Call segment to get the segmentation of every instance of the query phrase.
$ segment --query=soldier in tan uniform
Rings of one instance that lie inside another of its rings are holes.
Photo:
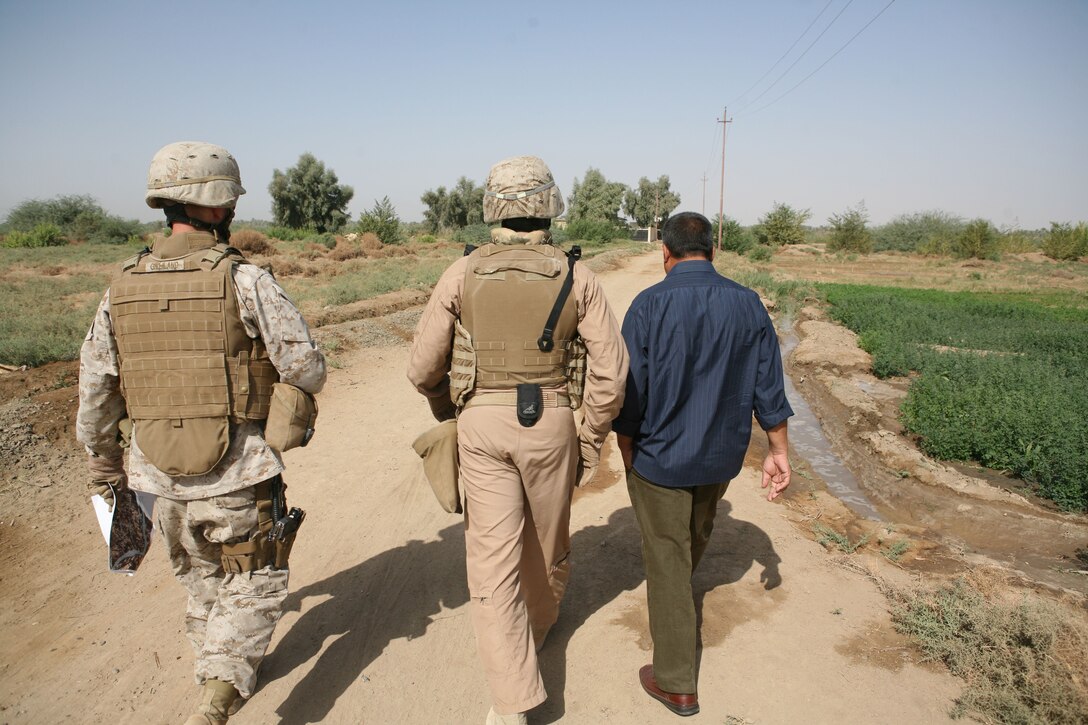
[[[152,159],[146,198],[149,207],[163,209],[173,232],[125,263],[107,290],[81,349],[77,437],[88,449],[93,489],[112,501],[111,485],[156,495],[155,516],[176,576],[189,593],[186,629],[196,657],[196,681],[203,686],[202,702],[186,725],[225,723],[230,711],[253,693],[260,664],[280,615],[288,584],[286,558],[293,536],[277,543],[269,533],[285,512],[282,457],[266,443],[263,433],[274,392],[286,388],[298,395],[318,393],[326,379],[325,361],[301,315],[269,272],[248,263],[227,243],[236,200],[243,192],[237,162],[224,148],[205,143],[183,142],[166,145]],[[132,422],[126,473],[119,427]]]
[[[536,656],[557,616],[570,571],[570,504],[574,486],[592,479],[603,441],[622,402],[628,357],[617,323],[594,273],[551,244],[550,221],[565,209],[548,167],[534,156],[503,160],[490,170],[483,203],[485,222],[502,222],[492,233],[492,241],[452,264],[439,280],[415,332],[408,377],[429,402],[438,421],[457,416],[460,485],[464,495],[467,576],[478,649],[488,679],[493,704],[486,723],[525,723],[525,712],[547,699]],[[581,406],[583,420],[578,426],[573,409]]]

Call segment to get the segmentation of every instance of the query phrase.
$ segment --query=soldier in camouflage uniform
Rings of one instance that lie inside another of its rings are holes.
[[[563,212],[563,201],[549,169],[540,158],[524,155],[495,164],[487,180],[483,205],[485,221],[502,223],[492,230],[492,241],[455,262],[440,278],[415,331],[408,377],[429,402],[438,421],[457,416],[460,485],[464,495],[466,563],[473,624],[493,703],[487,724],[526,723],[525,712],[546,700],[536,655],[557,618],[570,570],[570,507],[574,486],[591,480],[599,460],[599,450],[622,403],[628,360],[617,321],[594,274],[551,244],[550,221]],[[574,413],[579,406],[584,416],[579,426]]]
[[[196,656],[196,682],[203,686],[201,705],[186,725],[221,723],[254,691],[257,674],[287,593],[286,551],[278,563],[268,542],[274,498],[283,512],[281,455],[264,442],[263,431],[274,382],[292,385],[310,394],[318,393],[326,379],[325,359],[312,340],[305,320],[269,272],[250,264],[226,244],[237,198],[244,193],[236,161],[224,148],[205,143],[185,142],[166,145],[152,159],[146,200],[150,207],[163,209],[173,232],[125,263],[105,294],[81,350],[77,438],[88,450],[93,490],[113,499],[108,484],[156,495],[156,520],[175,574],[189,594],[185,629]],[[126,418],[133,422],[126,470],[118,429]]]

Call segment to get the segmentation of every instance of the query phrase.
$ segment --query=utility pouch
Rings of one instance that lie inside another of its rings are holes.
[[[265,427],[265,439],[269,446],[280,453],[296,447],[304,447],[312,437],[318,411],[316,401],[313,396],[297,387],[285,383],[277,382],[273,386],[269,412]]]
[[[543,406],[543,398],[540,385],[533,383],[517,384],[517,398],[516,405],[518,422],[524,427],[532,427],[541,417]]]

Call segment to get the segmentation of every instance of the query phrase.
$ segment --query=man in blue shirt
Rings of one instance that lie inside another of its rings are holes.
[[[753,414],[768,438],[769,452],[762,466],[762,487],[769,488],[768,501],[777,497],[790,484],[791,470],[787,454],[787,419],[793,412],[785,396],[781,358],[773,325],[756,293],[720,275],[712,266],[713,246],[710,222],[700,214],[685,212],[670,218],[663,227],[664,280],[640,293],[627,312],[621,329],[631,358],[624,405],[613,426],[628,475],[628,488],[641,532],[651,634],[654,646],[653,663],[640,669],[640,681],[645,691],[679,716],[699,712],[696,683],[696,617],[690,578],[708,544],[717,505],[732,479],[740,472],[751,435]]]

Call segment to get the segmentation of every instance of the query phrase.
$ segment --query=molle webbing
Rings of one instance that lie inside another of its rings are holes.
[[[261,341],[249,338],[242,323],[231,276],[232,265],[242,259],[233,249],[215,244],[211,235],[187,234],[174,241],[177,250],[191,250],[182,257],[168,258],[146,255],[127,265],[110,287],[111,312],[121,365],[121,381],[130,417],[137,420],[174,420],[229,416],[236,420],[267,418],[273,385],[279,379]],[[154,254],[163,252],[157,242]],[[229,257],[231,264],[218,264]]]
[[[536,343],[562,286],[567,266],[563,252],[550,245],[504,245],[488,244],[472,253],[466,274],[460,319],[469,335],[475,356],[475,388],[510,389],[521,383],[535,383],[543,386],[560,385],[566,383],[569,352],[577,328],[577,311],[573,296],[566,299],[555,327],[555,346],[550,352],[542,352]]]

